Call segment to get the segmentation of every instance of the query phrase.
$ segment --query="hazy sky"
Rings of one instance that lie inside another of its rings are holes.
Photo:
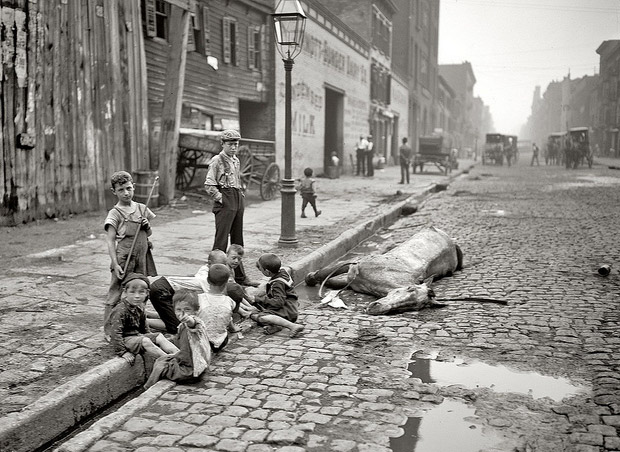
[[[439,41],[439,64],[454,64],[470,61],[477,81],[474,87],[474,95],[479,96],[490,109],[497,132],[517,134],[529,115],[535,86],[540,85],[542,94],[551,81],[559,81],[570,72],[571,79],[599,73],[599,56],[595,50],[605,40],[620,39],[620,0],[440,0]]]

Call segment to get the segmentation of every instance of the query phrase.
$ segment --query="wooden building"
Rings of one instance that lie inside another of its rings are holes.
[[[274,52],[271,24],[268,17],[273,11],[273,2],[269,0],[196,0],[196,9],[191,15],[182,103],[181,127],[204,130],[239,129],[243,137],[265,140],[274,140],[274,90],[273,86]],[[170,4],[163,0],[142,0],[144,14],[143,18],[148,79],[149,116],[153,142],[152,150],[156,148],[164,98],[165,77],[170,34],[169,25]]]
[[[139,0],[4,0],[1,9],[2,43],[0,81],[1,108],[0,113],[0,185],[2,192],[0,207],[0,225],[11,225],[35,219],[105,208],[110,174],[119,169],[149,168],[148,137],[146,86],[146,68],[141,25]]]

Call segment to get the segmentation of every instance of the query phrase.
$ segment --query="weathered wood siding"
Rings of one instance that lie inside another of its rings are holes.
[[[149,169],[146,75],[139,0],[4,0],[1,12],[2,40],[0,94],[1,99],[0,120],[2,127],[0,131],[0,225],[9,225],[44,217],[105,208],[110,176],[116,170]],[[18,144],[18,136],[33,144],[32,149]]]
[[[253,117],[255,123],[260,122],[260,127],[250,122],[246,124],[251,138],[274,140],[274,123],[275,119],[273,81],[274,52],[271,26],[268,15],[274,7],[269,1],[253,2],[257,6],[249,7],[250,2],[241,2],[232,0],[197,0],[198,9],[207,8],[207,25],[209,29],[209,55],[218,59],[218,70],[213,69],[207,62],[207,56],[197,51],[189,51],[187,57],[183,103],[200,107],[213,116],[213,124],[220,124],[221,119],[239,121],[241,115],[239,101],[247,101],[258,104],[251,106],[261,112]],[[145,44],[148,72],[149,114],[152,130],[157,132],[160,123],[168,47],[168,43],[163,39],[146,37]],[[238,29],[237,50],[237,64],[224,62],[223,43],[223,17],[235,18]],[[247,30],[249,25],[262,26],[262,60],[260,69],[250,67],[248,60],[248,34]],[[202,14],[198,23],[203,26]],[[156,141],[156,132],[152,136]]]

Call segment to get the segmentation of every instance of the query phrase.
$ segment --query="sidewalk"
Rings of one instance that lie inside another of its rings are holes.
[[[5,344],[3,365],[0,374],[0,450],[29,450],[46,443],[81,419],[140,384],[144,377],[141,362],[130,368],[123,360],[115,358],[111,350],[103,340],[101,326],[104,299],[109,281],[108,258],[104,236],[29,256],[25,265],[2,275],[4,286],[0,292],[2,307],[0,314],[5,326],[2,337]],[[376,170],[374,178],[344,176],[338,179],[318,179],[318,204],[323,214],[316,218],[307,210],[308,218],[302,219],[295,212],[298,248],[277,248],[277,241],[280,234],[280,199],[249,205],[245,214],[246,269],[251,279],[260,279],[253,263],[262,252],[278,252],[285,264],[292,266],[296,282],[301,281],[307,272],[339,257],[381,227],[394,221],[399,216],[401,206],[409,199],[432,192],[436,183],[445,183],[473,165],[472,161],[460,160],[460,168],[447,177],[432,168],[427,173],[411,175],[411,184],[399,185],[399,166]],[[160,224],[153,222],[154,255],[160,275],[192,275],[205,261],[213,241],[214,226],[213,215],[206,209],[191,218]],[[298,197],[295,203],[299,211],[300,201]]]

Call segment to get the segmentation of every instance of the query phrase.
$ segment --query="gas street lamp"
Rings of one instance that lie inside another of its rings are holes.
[[[281,234],[278,245],[295,247],[298,242],[295,231],[295,186],[292,174],[291,140],[292,134],[291,121],[291,73],[295,58],[301,52],[305,27],[306,16],[298,0],[281,0],[272,16],[274,23],[275,38],[278,51],[283,59],[285,72],[285,153],[284,176],[281,191],[282,198],[281,219]]]

